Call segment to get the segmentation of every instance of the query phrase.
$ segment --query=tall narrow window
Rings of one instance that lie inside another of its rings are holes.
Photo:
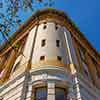
[[[55,27],[56,31],[58,29],[58,25],[56,23]]]
[[[57,56],[57,59],[60,61],[63,59],[59,56]]]
[[[45,46],[46,42],[45,38],[44,40],[43,38],[41,46],[43,46],[41,47]]]
[[[60,40],[56,40],[56,46],[59,47],[60,45]]]
[[[45,56],[41,56],[40,59],[40,60],[44,60],[45,58]]]
[[[36,88],[35,93],[35,100],[47,100],[47,88],[43,87],[39,88]]]

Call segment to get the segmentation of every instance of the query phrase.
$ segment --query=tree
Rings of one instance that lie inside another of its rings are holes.
[[[20,11],[24,13],[27,13],[27,10],[30,10],[32,12],[37,9],[39,8],[35,6],[38,5],[36,6],[46,7],[50,7],[54,5],[54,0],[1,0],[0,3],[0,35],[1,33],[3,38],[6,42],[7,40],[9,44],[11,42],[7,39],[10,37],[10,33],[13,32],[10,30],[14,29],[12,30],[16,30],[16,26],[19,27],[22,23],[22,19],[20,17]]]

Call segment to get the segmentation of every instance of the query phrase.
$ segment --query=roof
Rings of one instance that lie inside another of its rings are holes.
[[[79,31],[78,26],[77,28],[73,21],[69,18],[67,14],[62,11],[59,11],[55,9],[50,8],[46,9],[48,8],[41,10],[39,10],[32,15],[24,24],[20,26],[20,28],[11,36],[13,40],[18,36],[16,35],[19,35],[22,31],[23,33],[23,31],[27,26],[28,28],[28,26],[31,22],[31,21],[35,20],[41,16],[51,13],[51,14],[55,14],[64,18],[65,20],[66,18],[66,23],[68,20],[68,24],[69,23],[72,28],[73,26],[73,28],[76,32],[79,37],[81,37],[81,39],[85,41],[85,42],[89,48],[90,49],[95,53],[93,54],[97,57],[95,58],[99,58],[97,59],[100,60],[100,55],[98,51],[93,47],[85,37],[81,31],[80,33],[80,29]],[[8,42],[5,42],[0,48],[0,54],[6,47],[7,49],[7,45],[9,45]]]

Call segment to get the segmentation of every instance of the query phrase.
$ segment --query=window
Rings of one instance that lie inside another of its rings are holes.
[[[57,59],[60,61],[63,59],[59,56],[57,56]]]
[[[45,87],[39,87],[41,88],[36,88],[35,91],[35,100],[47,100],[47,94],[48,96],[47,88]],[[67,92],[64,88],[60,88],[56,87],[55,90],[55,100],[67,100]]]
[[[45,56],[41,56],[40,59],[40,60],[44,60],[45,58]]]
[[[56,31],[58,28],[57,24],[55,27]]]
[[[57,23],[55,23],[55,24],[55,28],[57,31],[58,27]]]
[[[43,87],[41,88],[36,88],[35,93],[35,100],[47,100],[47,88]]]
[[[44,24],[43,29],[46,29],[48,27],[45,25]]]
[[[60,45],[60,40],[56,40],[56,46],[59,47]]]
[[[58,28],[58,26],[55,26],[56,31]]]
[[[56,88],[55,93],[55,100],[67,100],[67,94],[65,90],[66,89],[60,88]]]
[[[46,42],[45,38],[43,41],[42,39],[42,44],[41,45],[42,47],[45,46]]]
[[[47,24],[47,22],[44,22],[44,24]]]

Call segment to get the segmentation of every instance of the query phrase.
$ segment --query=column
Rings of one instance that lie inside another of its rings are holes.
[[[75,100],[82,100],[81,97],[80,91],[79,82],[77,78],[77,75],[75,73],[73,76],[72,74],[73,86],[73,91],[75,98]]]
[[[73,87],[71,84],[68,90],[68,92],[67,99],[70,100],[74,100]]]
[[[47,100],[55,100],[55,83],[53,82],[48,82],[48,93]]]
[[[25,100],[34,100],[34,93],[32,89],[32,85],[29,85],[27,95],[27,99]]]

